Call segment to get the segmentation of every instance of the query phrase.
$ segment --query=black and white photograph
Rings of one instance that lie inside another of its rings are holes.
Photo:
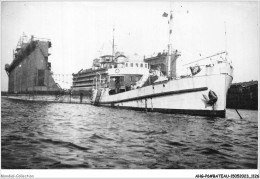
[[[104,178],[108,177],[185,178],[259,178],[258,133],[258,93],[259,59],[259,1],[124,1],[1,1],[1,178],[88,178],[93,177]]]

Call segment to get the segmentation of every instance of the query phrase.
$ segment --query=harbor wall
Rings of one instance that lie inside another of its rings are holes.
[[[250,82],[246,82],[236,83],[232,84],[228,91],[227,98],[227,102],[226,106],[227,108],[240,109],[245,109],[258,110],[258,81],[248,81]]]
[[[73,95],[69,94],[57,95],[52,95],[36,94],[38,95],[32,94],[7,94],[6,96],[2,95],[2,97],[7,97],[5,98],[13,99],[31,101],[35,101],[50,102],[67,103],[85,104],[89,104],[91,103],[91,99],[89,96]]]

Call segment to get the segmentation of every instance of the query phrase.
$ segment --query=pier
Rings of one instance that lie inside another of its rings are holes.
[[[226,107],[228,108],[239,109],[248,109],[257,110],[258,108],[258,81],[248,81],[250,82],[245,82],[235,83],[231,84],[231,86],[228,91],[227,98],[227,103]]]

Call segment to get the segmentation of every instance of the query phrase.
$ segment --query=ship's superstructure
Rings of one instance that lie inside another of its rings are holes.
[[[182,54],[178,51],[176,50],[170,54],[170,56],[165,52],[156,54],[158,55],[153,57],[143,59],[145,60],[144,61],[144,62],[149,63],[151,71],[152,70],[157,70],[157,69],[161,71],[164,76],[168,76],[175,77],[177,76],[176,70],[177,72],[177,58]],[[169,59],[169,64],[168,62]]]
[[[96,84],[97,78],[99,79],[103,79],[102,81],[104,82],[106,78],[107,70],[109,68],[114,64],[113,60],[114,56],[110,55],[106,55],[99,58],[94,59],[93,62],[92,68],[81,70],[78,73],[74,74],[73,72],[73,83],[72,90],[73,94],[77,94],[90,95],[90,93],[95,84]]]
[[[92,68],[86,69],[81,69],[78,73],[74,74],[73,72],[73,80],[72,93],[76,95],[80,94],[89,96],[90,95],[93,88],[99,86],[104,86],[107,84],[108,78],[107,73],[108,69],[123,65],[127,60],[127,59],[122,53],[118,52],[114,55],[116,56],[110,55],[105,55],[100,57],[93,60]]]
[[[23,35],[18,43],[17,47],[14,51],[13,60],[11,64],[6,64],[5,69],[7,73],[9,78],[8,89],[8,94],[25,94],[29,93],[46,94],[51,94],[56,93],[61,90],[58,84],[56,84],[52,77],[51,64],[48,60],[49,54],[50,56],[49,49],[51,46],[51,41],[48,39],[40,39],[32,36],[28,41],[27,36]]]

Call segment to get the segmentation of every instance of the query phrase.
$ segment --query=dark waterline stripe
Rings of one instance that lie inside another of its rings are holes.
[[[98,104],[103,104],[116,103],[125,102],[129,101],[140,100],[148,98],[152,98],[157,97],[170,95],[175,94],[188,93],[201,91],[208,90],[208,87],[203,87],[201,88],[197,88],[187,89],[183,90],[171,91],[160,93],[151,94],[142,96],[136,97],[120,100],[115,101],[101,102]]]
[[[226,112],[226,110],[204,110],[186,109],[174,109],[156,108],[140,108],[136,107],[122,106],[105,106],[108,107],[117,108],[133,110],[138,111],[158,112],[162,113],[171,114],[186,114],[196,116],[203,116],[214,117],[218,117],[225,118]]]

